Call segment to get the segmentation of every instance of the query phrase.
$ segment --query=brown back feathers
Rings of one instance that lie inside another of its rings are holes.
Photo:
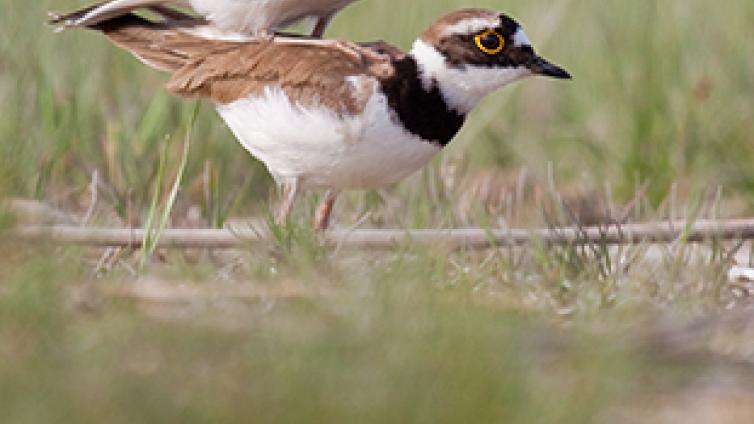
[[[194,25],[183,26],[161,22],[153,22],[132,14],[128,14],[91,27],[102,32],[114,43],[127,50],[152,67],[174,73],[166,87],[174,94],[185,97],[204,98],[222,104],[262,93],[268,87],[280,87],[293,102],[301,104],[323,104],[343,113],[357,113],[362,109],[366,100],[364,96],[352,95],[354,91],[348,76],[371,76],[379,79],[392,77],[394,70],[391,62],[402,54],[398,49],[381,42],[362,45],[347,42],[314,40],[284,37],[269,39],[251,39],[247,41],[231,41],[201,37],[197,32],[200,28]]]

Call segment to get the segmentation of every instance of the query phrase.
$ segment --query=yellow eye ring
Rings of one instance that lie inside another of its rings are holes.
[[[474,40],[477,47],[483,52],[489,55],[494,55],[500,53],[504,49],[505,45],[505,40],[503,36],[497,32],[491,29],[489,29],[475,36]],[[493,48],[484,45],[483,41],[487,36],[492,36],[496,37],[497,41],[497,45]]]

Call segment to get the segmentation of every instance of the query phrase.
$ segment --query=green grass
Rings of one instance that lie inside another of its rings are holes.
[[[720,405],[718,390],[752,400],[749,324],[725,320],[745,313],[749,298],[726,280],[725,246],[712,243],[701,250],[679,243],[666,249],[638,245],[619,252],[600,246],[458,252],[402,246],[389,253],[322,249],[307,228],[315,193],[299,206],[289,227],[276,227],[271,245],[238,252],[154,252],[139,273],[140,252],[39,246],[0,242],[0,409],[5,423],[74,422],[628,422],[639,413],[650,422],[669,409],[694,420],[696,410],[682,403],[684,393],[702,405]],[[742,0],[711,3],[700,0],[637,1],[597,0],[546,2],[510,0],[504,9],[520,20],[540,52],[576,76],[570,83],[531,79],[487,98],[446,152],[419,175],[380,193],[350,193],[338,201],[337,222],[349,227],[367,213],[366,226],[441,227],[460,225],[538,225],[601,213],[608,204],[617,216],[645,183],[646,193],[628,214],[633,220],[687,215],[750,216],[754,210],[754,43],[754,2]],[[0,197],[36,198],[79,216],[91,206],[89,186],[95,171],[101,183],[91,225],[220,226],[230,217],[267,216],[272,182],[263,167],[245,153],[208,105],[202,105],[191,131],[189,155],[182,161],[196,104],[171,98],[160,89],[166,77],[147,68],[94,33],[71,30],[57,35],[42,24],[48,10],[67,10],[84,4],[76,0],[0,1]],[[358,40],[383,39],[405,48],[427,24],[442,13],[463,6],[501,7],[500,2],[363,0],[337,18],[330,35]],[[687,321],[711,315],[714,325],[685,327]],[[10,227],[17,218],[0,209],[0,228]],[[492,195],[479,189],[486,181],[493,184]]]
[[[551,4],[514,1],[505,3],[507,11],[523,22],[540,53],[568,68],[576,78],[570,83],[532,79],[501,91],[484,102],[445,155],[471,168],[516,169],[524,166],[541,181],[546,178],[548,162],[553,164],[558,183],[567,186],[586,182],[600,191],[609,182],[618,200],[630,199],[638,181],[651,181],[650,197],[656,206],[675,181],[688,193],[720,184],[745,203],[747,212],[754,178],[749,161],[754,131],[754,113],[750,93],[754,85],[754,47],[742,41],[752,37],[752,10],[746,1],[713,5],[702,2],[680,3],[573,1]],[[2,23],[2,53],[0,89],[5,106],[0,120],[5,178],[12,194],[68,202],[79,200],[70,191],[84,187],[94,169],[102,171],[112,206],[123,217],[129,204],[137,221],[143,221],[151,199],[150,191],[164,136],[181,137],[192,103],[172,99],[160,88],[166,77],[149,69],[96,34],[81,30],[55,34],[41,24],[48,9],[63,10],[73,8],[72,1],[40,1],[30,5],[7,1]],[[204,104],[194,136],[196,142],[186,170],[186,183],[195,189],[181,192],[181,202],[200,205],[216,225],[226,216],[253,214],[264,210],[271,181],[262,167],[246,154],[210,108]],[[347,10],[332,28],[332,36],[362,40],[382,38],[406,48],[426,24],[442,13],[461,6],[495,6],[490,0],[476,3],[444,1],[417,3],[396,16],[390,3],[366,1]],[[417,221],[431,220],[422,209],[421,181],[413,181],[393,190],[401,200],[408,197],[403,213]],[[205,196],[201,181],[210,172],[214,196]]]

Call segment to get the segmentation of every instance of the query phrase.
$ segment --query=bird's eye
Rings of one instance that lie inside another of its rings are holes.
[[[494,55],[499,53],[505,48],[505,40],[503,36],[494,30],[490,29],[476,35],[474,39],[477,46],[481,51],[489,55]]]

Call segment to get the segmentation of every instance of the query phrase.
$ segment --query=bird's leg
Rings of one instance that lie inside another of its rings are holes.
[[[275,216],[275,223],[279,225],[285,225],[293,208],[294,203],[298,193],[298,179],[287,179],[281,182],[279,187],[281,198],[280,204]]]
[[[314,28],[312,33],[312,37],[317,38],[323,38],[325,32],[333,16],[333,14],[322,16],[323,17],[318,17],[317,22]]]
[[[316,231],[325,231],[329,226],[330,222],[330,218],[334,204],[339,193],[337,190],[327,190],[322,200],[318,206],[315,212],[313,226]]]

